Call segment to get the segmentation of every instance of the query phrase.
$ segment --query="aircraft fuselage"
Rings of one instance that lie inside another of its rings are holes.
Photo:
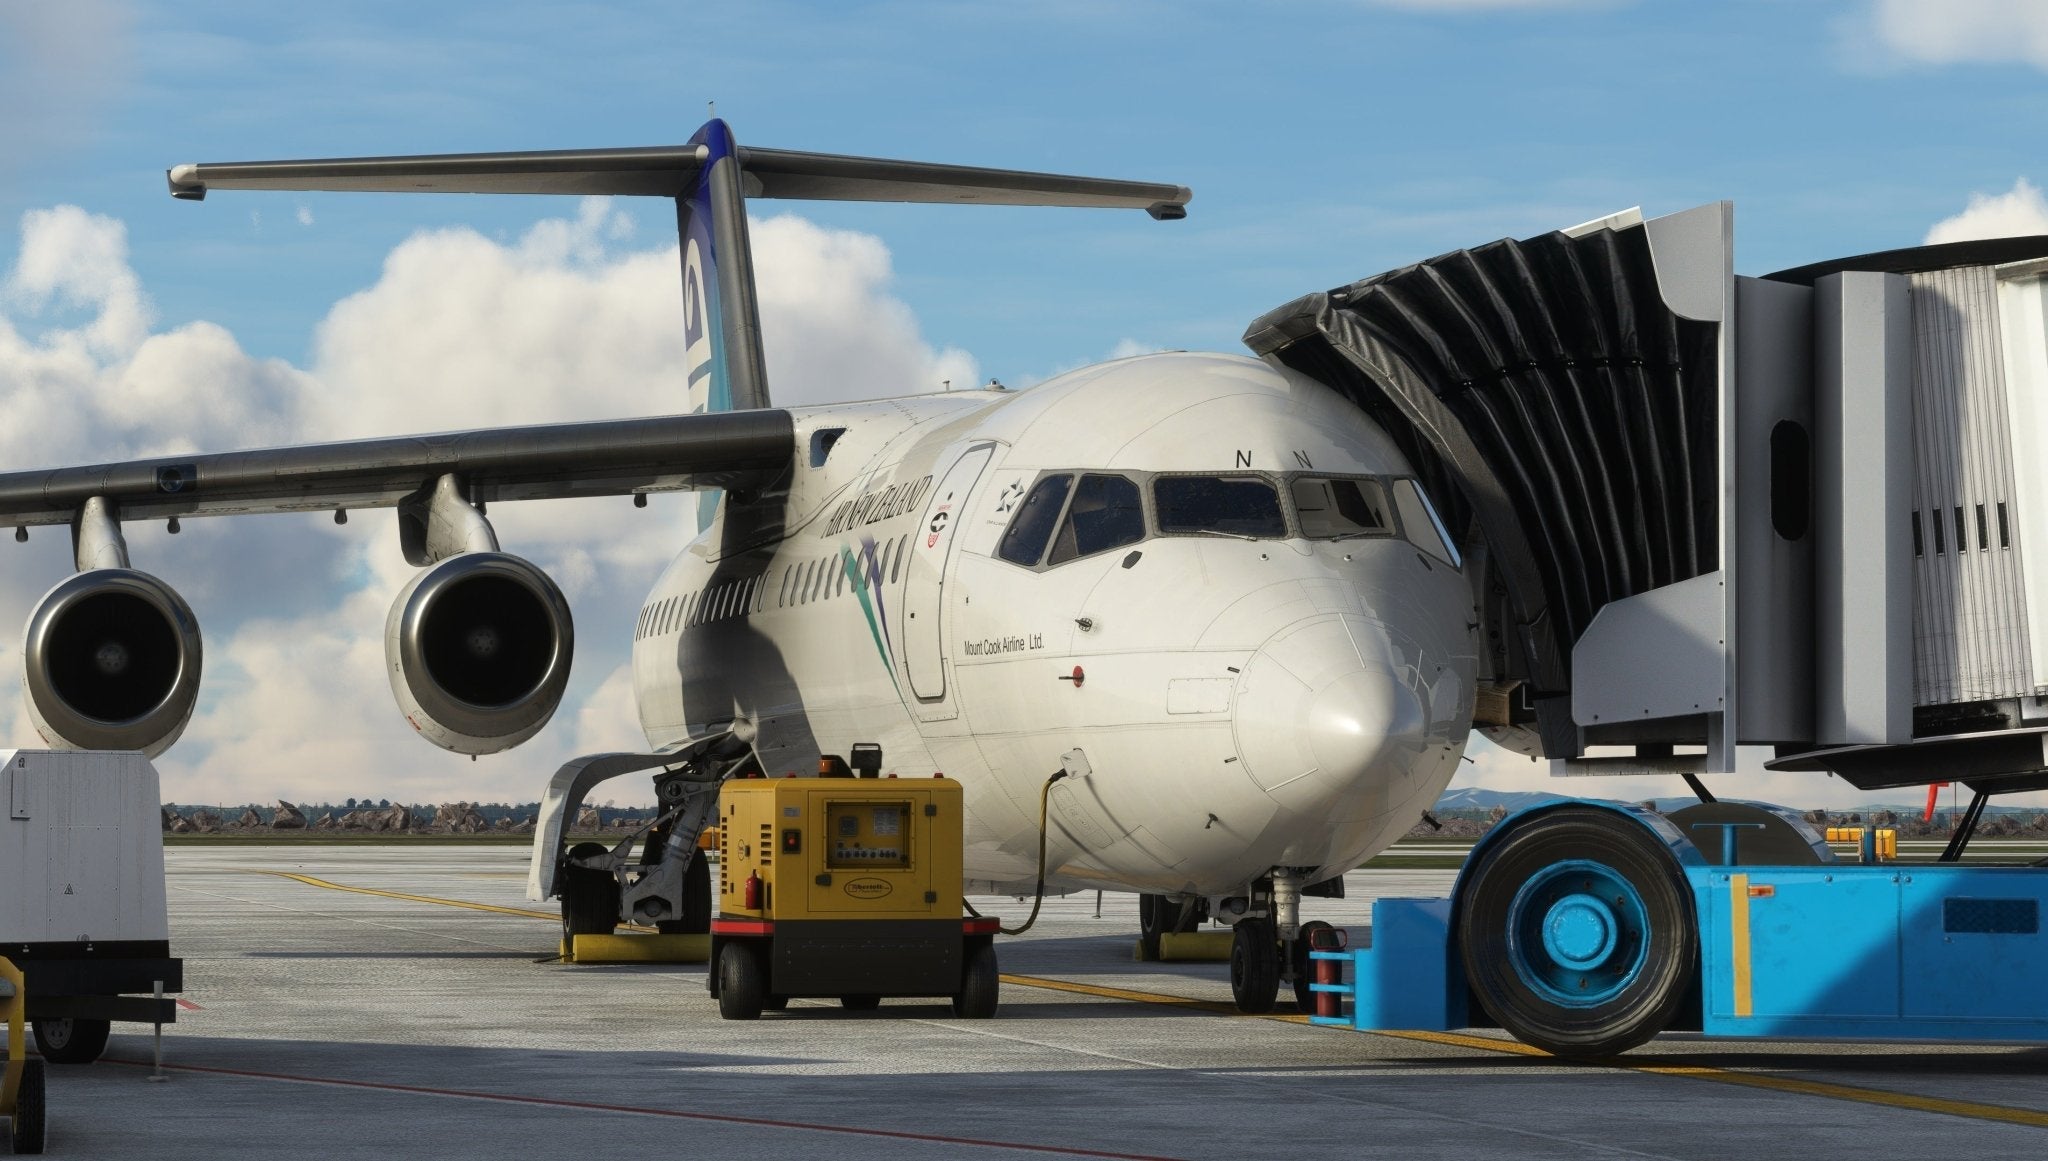
[[[896,777],[956,776],[967,787],[969,878],[988,890],[1028,889],[1037,867],[1040,792],[1063,763],[1071,773],[1050,792],[1049,883],[1211,896],[1235,893],[1276,866],[1300,868],[1311,883],[1354,867],[1405,832],[1450,781],[1471,724],[1475,663],[1473,600],[1455,555],[1394,444],[1355,408],[1315,381],[1247,358],[1169,353],[1086,367],[1022,392],[972,391],[796,410],[799,455],[777,523],[732,500],[657,581],[635,631],[634,680],[644,730],[656,749],[748,720],[766,773],[808,770],[820,755],[876,741]]]

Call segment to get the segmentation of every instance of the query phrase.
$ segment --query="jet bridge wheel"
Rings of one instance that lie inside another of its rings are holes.
[[[49,1062],[64,1064],[88,1064],[97,1060],[103,1053],[110,1036],[110,1020],[58,1018],[34,1020],[32,1026],[38,1051]]]
[[[607,854],[607,848],[598,842],[578,843],[567,852],[561,874],[561,905],[563,936],[566,941],[583,934],[611,934],[619,922],[620,886],[610,873],[576,865],[567,860]]]
[[[1627,817],[1598,808],[1568,807],[1534,816],[1486,849],[1461,892],[1457,931],[1465,973],[1477,1002],[1518,1039],[1562,1057],[1593,1057],[1617,1054],[1646,1042],[1673,1021],[1698,974],[1699,947],[1689,890],[1680,865],[1655,835]]]

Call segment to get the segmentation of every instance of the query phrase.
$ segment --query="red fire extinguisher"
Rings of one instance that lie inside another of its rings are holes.
[[[1307,932],[1311,951],[1339,951],[1345,949],[1348,933],[1343,929],[1317,924]],[[1344,960],[1340,959],[1312,959],[1313,969],[1312,979],[1316,983],[1330,985],[1342,985]],[[1334,991],[1316,991],[1314,995],[1315,1015],[1322,1017],[1342,1017],[1342,994]]]
[[[756,872],[750,871],[748,876],[743,885],[743,908],[749,910],[759,910],[761,906],[763,882]]]

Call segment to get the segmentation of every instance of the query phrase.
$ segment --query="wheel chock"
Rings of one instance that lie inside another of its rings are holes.
[[[578,934],[569,942],[563,957],[568,962],[580,964],[669,963],[704,963],[709,961],[711,937],[707,934]]]
[[[1160,952],[1158,959],[1162,962],[1229,962],[1233,939],[1232,930],[1221,930],[1178,933],[1163,933],[1159,936]]]

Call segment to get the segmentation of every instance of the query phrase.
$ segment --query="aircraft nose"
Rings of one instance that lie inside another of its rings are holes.
[[[1335,806],[1335,797],[1368,793],[1400,778],[1427,747],[1428,719],[1423,693],[1415,686],[1416,661],[1384,627],[1359,616],[1324,617],[1279,633],[1254,655],[1241,677],[1234,718],[1239,754],[1248,775],[1265,790],[1297,809],[1316,810]]]

